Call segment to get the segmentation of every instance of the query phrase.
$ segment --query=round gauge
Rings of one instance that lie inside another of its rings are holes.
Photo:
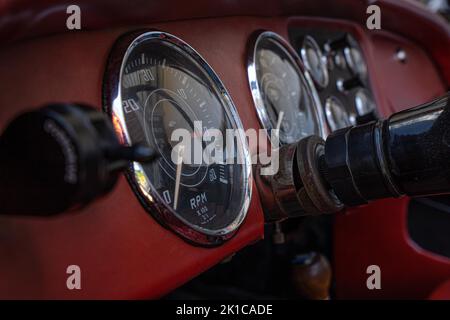
[[[355,104],[358,115],[361,116],[365,115],[375,110],[376,109],[374,100],[373,99],[370,93],[365,89],[358,89],[358,90],[355,94]]]
[[[321,88],[325,88],[328,84],[329,77],[328,72],[327,65],[327,61],[322,52],[319,46],[315,40],[310,36],[306,36],[303,41],[303,43],[300,51],[303,63],[313,79],[317,86]]]
[[[331,131],[333,131],[353,125],[356,123],[356,118],[354,114],[348,112],[342,102],[337,98],[332,96],[326,99],[325,106],[325,113],[327,121]]]
[[[210,144],[205,138],[207,133],[214,130],[226,138],[226,130],[243,129],[232,101],[217,75],[195,50],[175,36],[162,32],[151,31],[129,34],[119,39],[112,51],[104,83],[105,109],[111,116],[118,136],[125,145],[143,144],[157,151],[158,159],[150,163],[131,163],[127,175],[133,189],[148,212],[162,224],[187,240],[202,245],[218,245],[232,236],[245,218],[251,196],[251,164],[245,137],[241,130],[237,130],[232,141],[227,140],[218,150],[224,155],[220,161],[205,160],[204,152]]]
[[[279,139],[281,144],[292,143],[312,134],[323,136],[323,126],[320,111],[320,102],[309,74],[304,69],[299,57],[288,43],[280,36],[272,32],[262,32],[257,36],[249,58],[248,73],[250,88],[260,121],[269,134],[272,129],[279,129]]]
[[[364,81],[367,76],[367,67],[362,53],[355,41],[353,40],[354,43],[344,48],[344,55],[346,63],[348,67],[353,74],[358,76]],[[353,38],[348,38],[351,39]]]

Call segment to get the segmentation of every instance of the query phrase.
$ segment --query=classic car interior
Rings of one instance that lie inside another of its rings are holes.
[[[440,15],[422,2],[410,0],[227,0],[163,1],[135,0],[55,1],[4,0],[0,4],[0,299],[450,299],[450,197],[449,136],[450,130],[450,28],[447,5],[441,0]],[[262,154],[277,157],[277,168],[269,174],[267,163],[258,160]],[[207,148],[227,161],[207,163],[202,157]],[[226,135],[225,145],[217,147],[218,137],[212,134]],[[72,287],[74,271],[81,276]]]

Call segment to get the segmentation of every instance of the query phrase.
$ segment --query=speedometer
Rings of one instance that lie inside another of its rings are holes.
[[[251,167],[246,141],[242,132],[242,126],[233,102],[216,74],[200,55],[187,44],[175,36],[162,32],[152,31],[126,35],[119,39],[112,51],[104,82],[104,103],[106,111],[111,115],[116,131],[125,145],[144,144],[156,151],[159,157],[151,164],[131,163],[127,175],[133,189],[148,212],[162,224],[187,240],[202,245],[217,245],[233,236],[246,216],[251,194],[251,185],[250,181]],[[235,132],[233,143],[223,146],[223,161],[207,161],[202,157],[208,141],[201,138],[210,130],[215,130],[225,138],[227,129]],[[229,161],[231,154],[235,157]]]
[[[273,129],[279,129],[279,139],[282,144],[293,143],[305,137],[313,134],[323,136],[323,124],[320,103],[309,73],[305,70],[296,52],[281,36],[269,31],[264,31],[257,36],[249,56],[248,74],[250,87],[259,118],[262,124],[269,132]]]

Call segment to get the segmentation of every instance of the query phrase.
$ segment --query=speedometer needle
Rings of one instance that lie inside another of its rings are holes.
[[[277,123],[276,126],[275,130],[278,140],[279,138],[279,131],[281,127],[282,121],[284,116],[284,112],[282,111],[280,111],[278,115]]]
[[[282,111],[280,111],[278,117],[277,121],[276,130],[280,130],[280,129],[284,115],[284,112]]]
[[[183,158],[184,150],[184,146],[180,146],[178,150],[177,164],[176,173],[175,189],[174,194],[174,205],[173,210],[177,210],[178,201],[180,184],[181,174],[182,170]]]

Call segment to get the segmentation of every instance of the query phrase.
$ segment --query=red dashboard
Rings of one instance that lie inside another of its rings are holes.
[[[109,53],[116,39],[125,32],[141,28],[161,30],[181,38],[198,51],[220,77],[233,100],[245,129],[261,127],[248,85],[247,70],[247,56],[249,40],[256,30],[270,30],[289,40],[289,31],[296,28],[318,28],[347,32],[353,35],[359,43],[366,59],[371,83],[379,113],[385,117],[397,111],[426,102],[445,93],[450,85],[450,27],[410,1],[375,1],[382,9],[382,31],[366,30],[365,23],[366,1],[232,1],[195,1],[188,5],[182,1],[128,1],[126,5],[120,1],[79,1],[85,26],[81,32],[65,30],[65,8],[56,1],[10,1],[0,2],[0,85],[0,124],[2,128],[17,114],[34,107],[58,101],[81,102],[101,108],[103,79]],[[264,214],[257,188],[254,184],[248,215],[235,237],[217,248],[203,248],[189,244],[164,228],[148,215],[134,195],[125,178],[121,176],[115,188],[111,193],[86,207],[54,218],[22,218],[0,217],[0,298],[59,298],[68,299],[91,298],[154,298],[162,296],[236,253],[264,238]],[[425,298],[450,277],[450,259],[430,253],[420,248],[410,239],[406,225],[409,198],[373,202],[337,215],[333,231],[333,266],[337,298]],[[380,265],[383,270],[383,291],[369,291],[366,287],[366,267],[372,264]],[[67,265],[78,264],[83,270],[83,290],[68,291],[66,287]],[[408,54],[407,63],[401,63],[393,57],[400,48]]]

